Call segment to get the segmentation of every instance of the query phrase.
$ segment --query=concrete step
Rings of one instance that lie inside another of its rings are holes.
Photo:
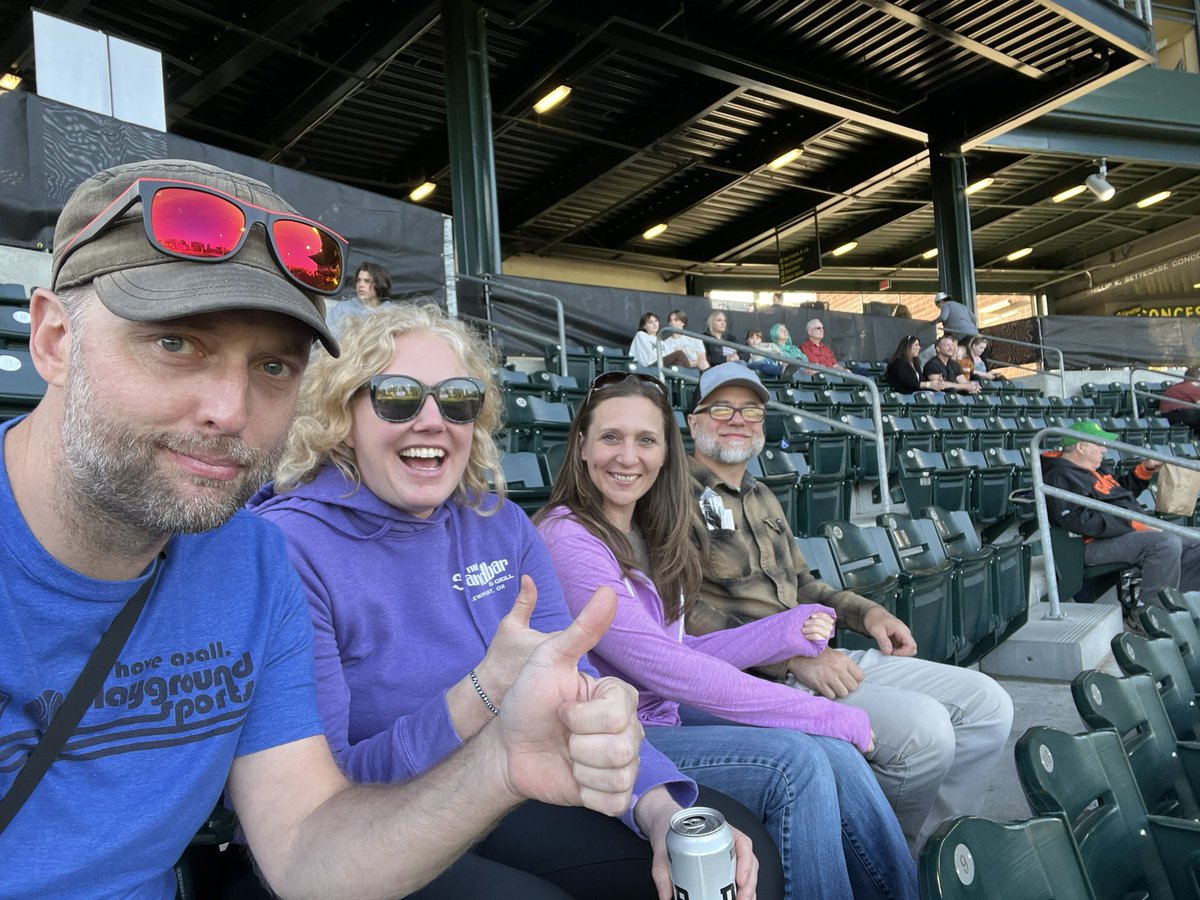
[[[1062,603],[1062,618],[1055,620],[1045,618],[1050,605],[1043,603],[1033,603],[1030,608],[1028,623],[980,661],[980,670],[995,676],[1031,678],[1068,682],[1080,672],[1101,667],[1109,653],[1111,638],[1123,631],[1122,609],[1117,605],[1101,603],[1091,604]]]

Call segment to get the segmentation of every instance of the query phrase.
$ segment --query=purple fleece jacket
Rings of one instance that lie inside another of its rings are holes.
[[[809,640],[802,635],[803,622],[815,611],[836,615],[829,607],[808,603],[734,628],[699,636],[687,635],[681,619],[667,626],[658,592],[646,579],[623,577],[617,560],[607,545],[572,518],[565,507],[557,507],[539,529],[558,573],[569,609],[577,612],[596,589],[603,585],[611,586],[619,598],[615,622],[590,654],[599,671],[623,678],[639,689],[639,717],[645,725],[678,725],[680,703],[734,722],[765,727],[787,728],[846,740],[865,750],[870,742],[870,726],[866,712],[740,671],[747,668],[781,662],[795,656],[817,656],[827,642]]]
[[[561,630],[571,621],[545,547],[526,515],[511,501],[487,518],[448,500],[426,520],[410,516],[379,499],[366,486],[356,489],[335,467],[326,464],[312,481],[279,495],[268,484],[249,503],[250,510],[278,524],[285,534],[289,555],[306,589],[313,626],[318,705],[332,751],[344,773],[360,782],[402,781],[424,772],[461,745],[450,718],[444,693],[483,658],[500,622],[516,600],[521,574],[530,574],[539,592],[530,626],[542,632]],[[694,803],[696,785],[645,741],[633,800],[657,784],[666,784],[682,807]],[[632,803],[622,820],[633,828]],[[595,673],[585,658],[579,668]]]

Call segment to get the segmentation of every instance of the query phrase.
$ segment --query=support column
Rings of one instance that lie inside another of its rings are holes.
[[[469,0],[443,0],[441,21],[444,46],[445,84],[457,273],[475,276],[501,273],[501,260],[492,135],[492,116],[486,47],[486,29],[480,8]]]
[[[976,288],[969,203],[965,191],[967,184],[966,161],[957,145],[930,149],[931,180],[940,288],[964,304],[975,314],[976,308]]]

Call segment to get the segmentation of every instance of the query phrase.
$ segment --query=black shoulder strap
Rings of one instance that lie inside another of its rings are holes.
[[[84,666],[63,703],[0,802],[0,834],[4,831],[36,787],[49,767],[58,756],[67,739],[74,731],[87,708],[98,692],[126,642],[156,582],[164,553],[156,558],[149,577],[125,603],[106,631]]]

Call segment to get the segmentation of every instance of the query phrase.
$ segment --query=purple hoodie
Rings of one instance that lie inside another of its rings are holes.
[[[539,592],[530,627],[545,632],[563,629],[571,620],[546,549],[526,515],[511,501],[487,518],[448,500],[427,519],[410,516],[378,498],[364,486],[357,489],[333,465],[325,465],[312,481],[278,495],[268,484],[249,503],[250,510],[276,523],[286,535],[289,556],[306,590],[313,626],[318,705],[332,752],[346,775],[360,782],[401,781],[423,773],[461,745],[450,718],[444,693],[482,659],[500,621],[516,601],[521,574],[531,575]],[[696,785],[645,742],[633,802],[650,787],[666,783],[677,802],[686,807],[695,801]],[[632,828],[632,803],[622,820]],[[585,659],[580,669],[595,673]]]

